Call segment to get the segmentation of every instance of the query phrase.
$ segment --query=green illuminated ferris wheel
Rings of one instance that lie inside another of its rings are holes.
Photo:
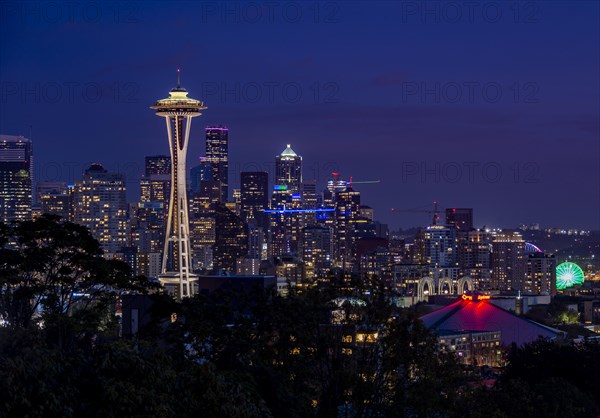
[[[577,264],[570,262],[566,262],[559,264],[556,268],[556,288],[559,290],[563,290],[570,287],[583,284],[584,280],[584,274],[581,268]]]

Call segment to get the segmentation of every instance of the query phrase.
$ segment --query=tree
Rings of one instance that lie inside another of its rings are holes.
[[[16,329],[42,325],[49,327],[59,319],[70,319],[73,324],[94,321],[98,327],[106,317],[106,310],[120,292],[145,292],[154,286],[144,277],[133,277],[131,270],[126,263],[116,260],[108,260],[104,258],[99,244],[85,227],[61,220],[58,216],[44,215],[35,220],[0,226],[0,317],[6,326]]]
[[[371,289],[368,293],[359,288],[312,287],[297,293],[292,290],[287,297],[259,292],[246,296],[220,292],[184,301],[178,314],[178,321],[170,326],[177,331],[181,351],[196,361],[214,363],[220,373],[232,373],[243,381],[246,389],[257,392],[273,416],[299,417],[312,415],[326,417],[345,415],[356,417],[421,415],[426,416],[436,411],[448,410],[457,391],[456,381],[463,375],[452,355],[438,352],[436,339],[411,310],[401,310],[390,304],[380,288]],[[338,321],[332,322],[332,311],[339,311]],[[238,307],[238,315],[227,308],[234,305]]]

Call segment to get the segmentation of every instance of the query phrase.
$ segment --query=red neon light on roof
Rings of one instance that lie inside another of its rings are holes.
[[[463,294],[462,297],[463,300],[475,301],[476,302],[486,300],[492,299],[490,295],[478,294],[473,295],[471,294]]]

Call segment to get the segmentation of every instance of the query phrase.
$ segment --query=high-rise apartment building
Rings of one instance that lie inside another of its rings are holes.
[[[526,262],[525,251],[525,242],[519,232],[503,231],[497,233],[492,242],[492,276],[491,280],[492,288],[505,291],[525,291]]]
[[[89,228],[94,236],[100,243],[105,252],[112,254],[116,253],[128,244],[128,228],[126,194],[125,179],[123,175],[118,173],[110,173],[99,164],[92,164],[85,172],[82,180],[76,182],[74,188],[74,221]]]
[[[431,274],[436,278],[448,277],[452,279],[456,279],[458,275],[458,260],[457,231],[453,226],[447,225],[430,225],[424,231],[424,253],[425,263],[429,265]]]
[[[535,294],[547,294],[556,295],[556,260],[554,255],[547,255],[541,252],[535,252],[527,256],[526,263],[526,268],[525,291],[531,292]]]
[[[473,230],[465,233],[465,236],[461,236],[458,243],[458,262],[461,276],[467,276],[472,279],[476,289],[488,290],[491,286],[491,270],[492,234],[483,230]],[[462,234],[461,230],[458,234]]]

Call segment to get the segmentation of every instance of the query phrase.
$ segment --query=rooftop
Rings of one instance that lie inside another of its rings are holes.
[[[0,142],[29,142],[31,141],[27,138],[22,136],[0,134]]]
[[[285,157],[294,158],[299,156],[291,149],[291,145],[289,144],[287,144],[287,146],[285,150],[280,154],[281,157]]]
[[[487,299],[473,298],[461,298],[457,302],[425,315],[420,318],[427,327],[436,330],[448,330],[491,331],[500,331],[502,345],[509,345],[513,343],[520,345],[531,342],[541,337],[554,339],[563,333],[560,331],[521,317],[513,313],[503,309],[491,303]]]

